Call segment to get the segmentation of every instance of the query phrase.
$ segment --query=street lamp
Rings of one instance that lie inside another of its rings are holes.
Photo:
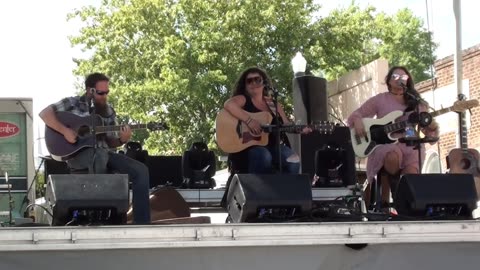
[[[294,58],[292,58],[291,63],[295,78],[296,77],[305,75],[306,65],[307,64],[306,60],[300,52],[297,52]]]
[[[292,87],[294,106],[294,113],[296,121],[303,124],[310,124],[316,122],[328,120],[328,111],[326,79],[320,76],[315,76],[311,73],[306,74],[306,64],[307,62],[300,52],[297,52],[295,56],[291,60],[294,77],[292,81]]]

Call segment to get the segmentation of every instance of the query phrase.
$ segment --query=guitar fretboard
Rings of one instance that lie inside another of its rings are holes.
[[[438,110],[434,112],[430,113],[432,117],[435,117],[442,114],[453,111],[453,107],[448,107],[450,108],[446,108]]]
[[[322,124],[302,125],[293,125],[281,126],[279,129],[280,132],[299,132],[303,130],[304,128],[309,127],[313,130],[316,130],[321,132],[324,133],[332,132],[334,128],[334,125],[330,123],[326,123]],[[277,130],[277,126],[275,125],[262,125],[262,130],[266,132],[272,132]]]
[[[466,122],[466,113],[464,112],[460,113],[459,112],[460,132],[460,144],[461,148],[465,150],[468,149],[467,131]]]
[[[402,121],[394,123],[384,126],[384,129],[386,133],[389,133],[399,131],[406,128],[406,126],[408,122],[408,120],[403,120],[405,121]],[[446,108],[435,111],[430,113],[431,117],[435,117],[442,114],[453,111],[453,107],[448,107],[450,108]]]
[[[97,126],[96,129],[96,133],[100,133],[113,132],[120,131],[121,127],[124,127],[122,126]],[[131,124],[133,125],[129,125],[132,130],[137,129],[147,129],[147,124]]]
[[[300,131],[304,128],[308,126],[305,125],[296,125],[292,126],[284,126],[279,128],[279,131],[284,132],[296,132]],[[263,131],[268,132],[272,132],[277,130],[277,126],[273,125],[263,125],[262,128]]]

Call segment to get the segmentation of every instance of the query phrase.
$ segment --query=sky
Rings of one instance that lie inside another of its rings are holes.
[[[71,48],[68,37],[77,33],[81,26],[80,21],[71,21],[67,22],[66,17],[68,13],[83,6],[92,5],[99,5],[100,0],[65,1],[59,0],[15,0],[15,1],[0,1],[0,97],[29,97],[33,98],[35,141],[42,137],[43,123],[37,116],[39,111],[51,103],[57,101],[66,96],[72,96],[75,92],[74,84],[78,80],[71,74],[74,67],[73,58],[82,57],[82,52],[77,48]],[[362,7],[371,5],[389,14],[393,14],[399,9],[407,7],[411,9],[415,15],[423,19],[425,28],[429,28],[434,34],[434,41],[440,45],[435,53],[439,59],[453,54],[455,49],[455,19],[453,11],[453,0],[358,0],[354,2]],[[480,9],[480,1],[474,0],[461,0],[462,49],[464,49],[480,44],[480,36],[476,11]],[[317,0],[322,6],[321,16],[326,16],[333,9],[348,6],[352,0],[331,0],[327,1]],[[35,146],[35,157],[49,154]],[[429,19],[427,24],[427,5]]]

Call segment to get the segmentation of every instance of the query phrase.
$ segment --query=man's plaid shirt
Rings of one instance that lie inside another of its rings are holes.
[[[81,96],[68,97],[63,99],[58,102],[51,105],[54,111],[58,112],[62,111],[69,112],[82,117],[90,115],[90,108],[89,104],[85,95]],[[116,115],[115,111],[111,105],[107,103],[107,112],[105,117],[101,116],[102,120],[104,126],[111,125],[117,125],[116,119]],[[97,135],[97,143],[98,147],[106,148],[110,148],[105,140],[106,136],[102,134]],[[107,137],[118,137],[118,135],[115,131],[115,133],[109,133]]]

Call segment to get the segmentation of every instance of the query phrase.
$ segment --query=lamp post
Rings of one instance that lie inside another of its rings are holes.
[[[294,108],[294,114],[295,122],[299,124],[310,124],[328,120],[328,108],[326,86],[326,79],[321,77],[315,76],[311,74],[305,74],[307,62],[299,51],[291,61],[294,77],[292,81],[292,89]],[[324,136],[319,133],[315,133],[318,135],[308,135],[294,134],[290,142],[294,151],[300,155],[301,159],[301,173],[311,174],[312,180],[315,173],[315,157],[316,150],[324,145],[317,145],[324,142],[318,140],[319,136]],[[308,136],[316,136],[314,140],[308,139]],[[315,151],[311,151],[313,148]]]
[[[292,67],[294,74],[295,77],[297,77],[305,75],[306,65],[307,64],[306,60],[300,52],[297,52],[295,56],[296,57],[293,57],[291,61]]]
[[[325,78],[305,73],[307,62],[300,52],[297,52],[291,61],[294,74],[292,89],[293,90],[294,112],[296,121],[302,124],[311,124],[315,122],[328,120],[328,109],[326,85],[326,80]]]

